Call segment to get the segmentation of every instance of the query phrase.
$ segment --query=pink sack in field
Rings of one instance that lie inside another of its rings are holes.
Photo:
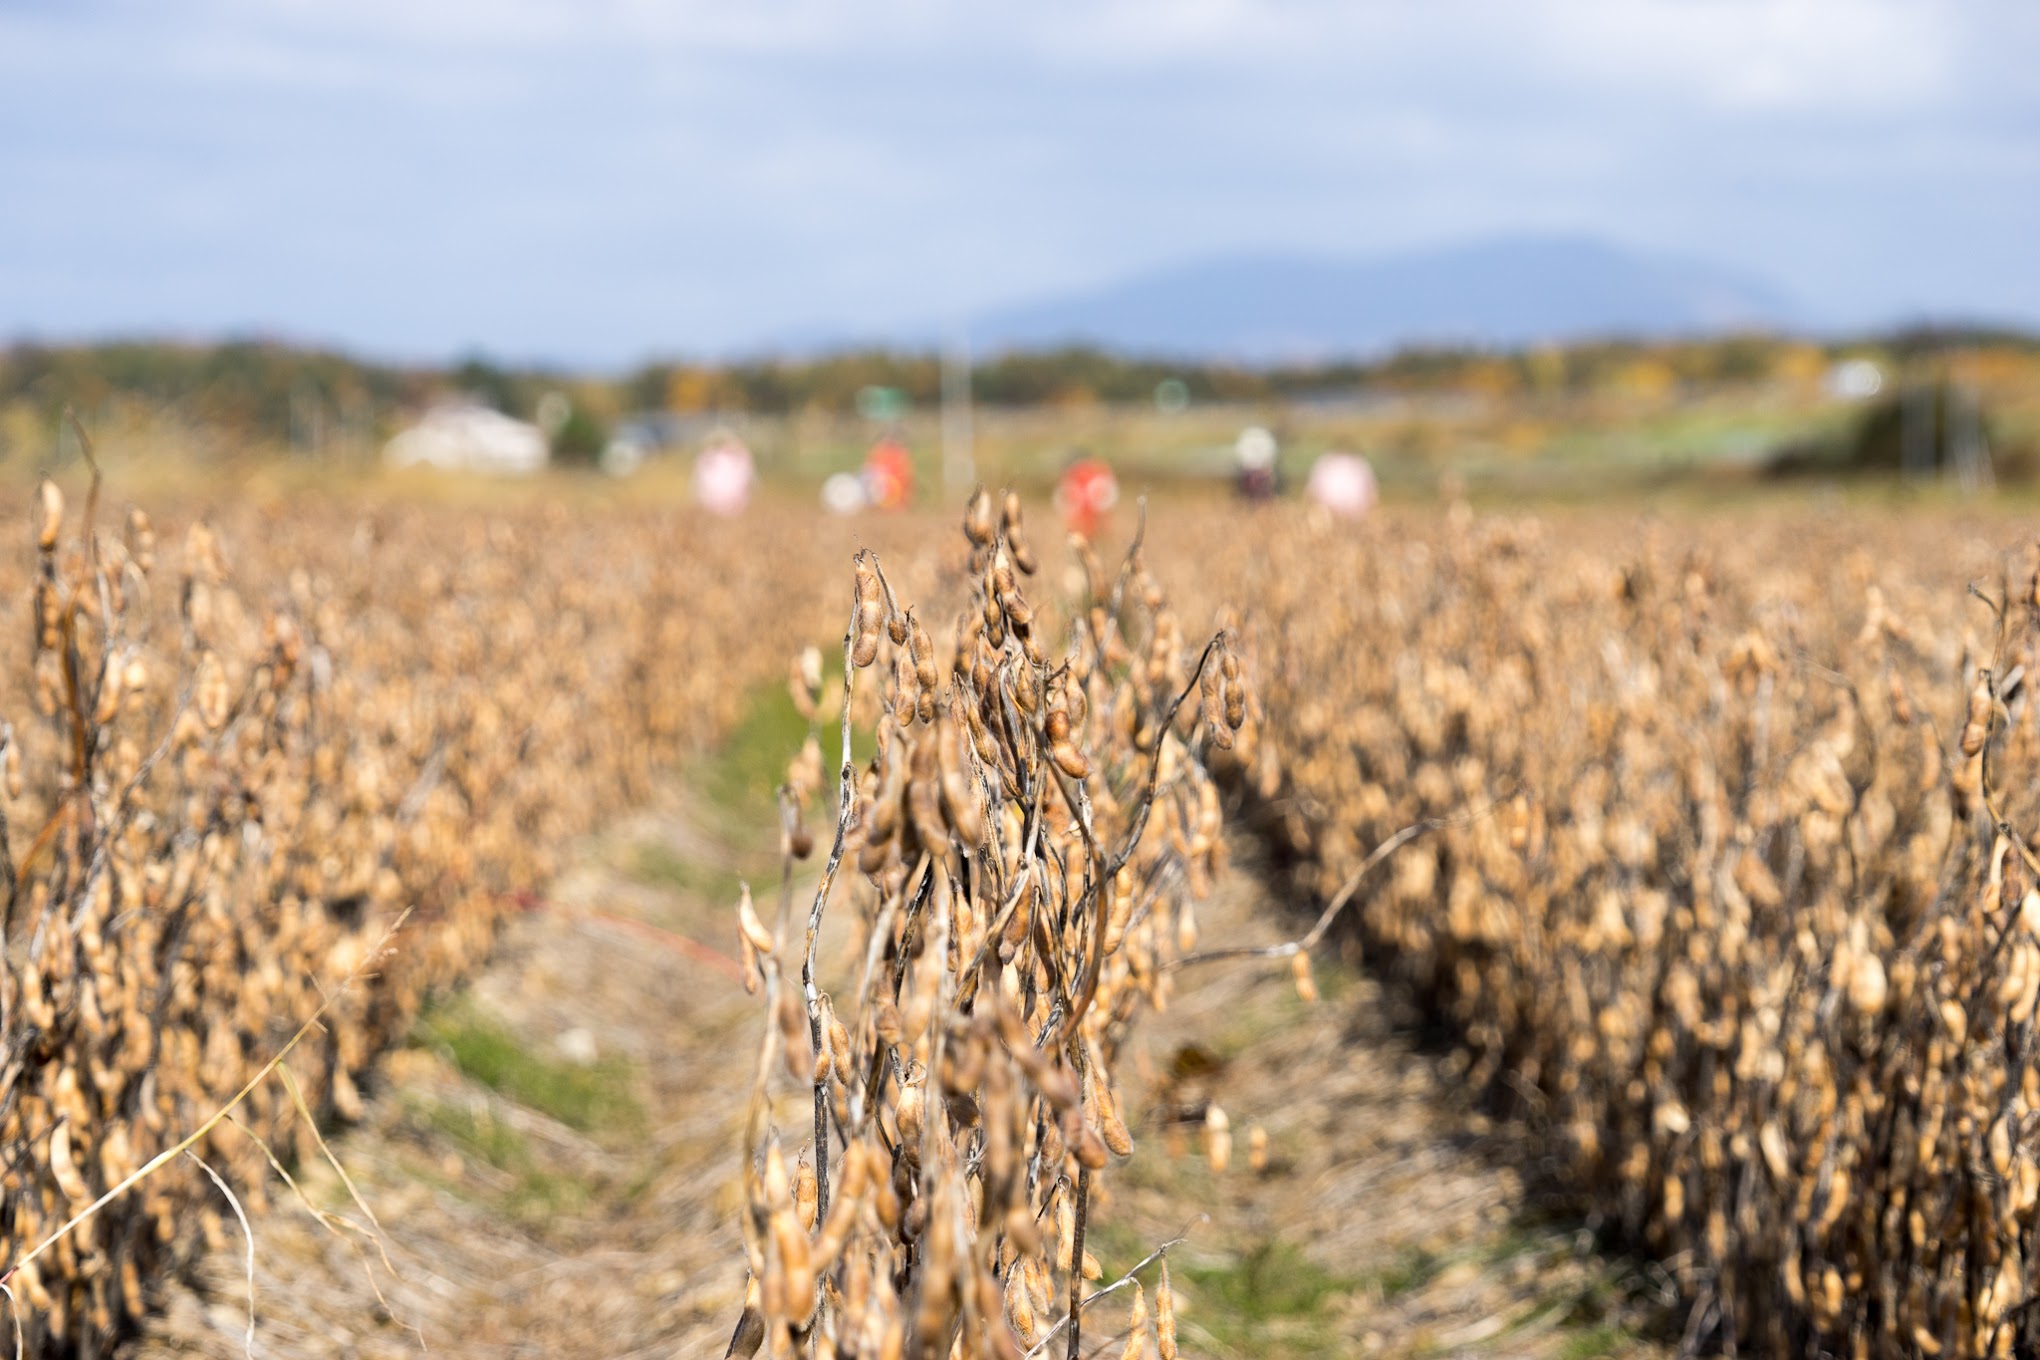
[[[1331,452],[1321,456],[1314,464],[1308,478],[1306,494],[1312,502],[1341,517],[1357,519],[1366,515],[1377,501],[1377,484],[1370,465],[1362,458],[1347,453]]]

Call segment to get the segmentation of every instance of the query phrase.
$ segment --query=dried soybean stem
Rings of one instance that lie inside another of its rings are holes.
[[[387,1237],[379,1219],[321,1133],[295,1078],[287,1066],[279,1070],[280,1077],[298,1112],[326,1160],[333,1169],[354,1203],[365,1215],[373,1230],[372,1237],[385,1266],[394,1277],[397,1273],[387,1254]]]
[[[1222,636],[1214,636],[1204,647],[1186,685],[1170,705],[1155,728],[1155,743],[1143,792],[1137,804],[1122,848],[1108,862],[1093,836],[1087,815],[1079,815],[1078,822],[1087,843],[1091,846],[1098,876],[1090,891],[1098,897],[1094,910],[1093,935],[1090,965],[1068,1015],[1065,1032],[1075,1035],[1094,997],[1104,964],[1104,945],[1109,913],[1102,898],[1106,887],[1131,858],[1143,835],[1156,797],[1161,759],[1168,735],[1183,703],[1196,687],[1214,649],[1221,645]],[[1074,811],[1080,807],[1065,785],[1064,794]]]
[[[1310,931],[1296,940],[1264,947],[1245,946],[1209,950],[1178,957],[1163,964],[1166,972],[1196,964],[1236,958],[1280,958],[1311,950],[1319,944],[1341,913],[1350,904],[1368,873],[1403,846],[1425,833],[1450,824],[1454,819],[1434,818],[1406,826],[1378,845],[1352,873],[1326,906]]]
[[[1068,1311],[1069,1337],[1066,1353],[1068,1360],[1079,1360],[1081,1339],[1082,1284],[1085,1234],[1087,1226],[1090,1171],[1088,1167],[1080,1167],[1075,1200],[1074,1235],[1072,1244]]]
[[[790,986],[799,965],[752,923],[745,938],[764,956],[766,1007],[778,1015],[752,1094],[745,1236],[755,1283],[734,1349],[754,1348],[768,1331],[775,1351],[911,1351],[1019,1359],[1012,1332],[1034,1343],[1058,1316],[1072,1329],[1043,1350],[1084,1353],[1082,1313],[1098,1269],[1084,1249],[1095,1178],[1129,1139],[1108,1095],[1113,1034],[1161,989],[1157,968],[1177,934],[1149,922],[1221,866],[1222,802],[1202,762],[1204,744],[1166,731],[1231,638],[1186,643],[1137,552],[1126,570],[1126,606],[1158,617],[1136,663],[1166,678],[1120,674],[1123,633],[1097,615],[1036,614],[1014,579],[1018,510],[996,531],[980,496],[968,514],[973,595],[943,658],[868,551],[858,554],[846,663],[837,835],[812,904],[802,958],[819,1081],[789,1064],[816,1096],[816,1161],[797,1167],[790,1190],[766,1092],[772,1064],[800,1047]],[[819,935],[839,873],[846,876],[862,966],[833,997],[819,991]],[[889,708],[877,756],[867,769],[850,761],[853,705],[875,697]],[[877,694],[855,699],[856,670],[881,663]],[[804,746],[795,787],[813,788],[817,753]],[[1194,667],[1196,677],[1180,696],[1170,688]],[[820,738],[809,699],[809,743]]]
[[[1199,1214],[1183,1231],[1154,1250],[1112,1283],[1094,1291],[1083,1298],[1080,1307],[1087,1308],[1098,1301],[1135,1283],[1140,1273],[1155,1262],[1166,1257],[1167,1253],[1187,1240],[1192,1229],[1209,1221],[1209,1214]],[[1042,1353],[1070,1322],[1067,1316],[1055,1322],[1025,1354],[1025,1360],[1031,1360]]]
[[[832,845],[810,913],[805,942],[802,980],[812,1038],[818,1053],[822,1047],[822,1021],[818,988],[815,982],[815,961],[818,938],[829,894],[843,856],[844,846],[855,809],[855,771],[852,759],[852,707],[856,669],[852,661],[855,627],[854,615],[843,639],[843,693],[841,713],[839,788],[839,808]],[[826,1080],[817,1076],[813,1083],[814,1137],[818,1216],[827,1214],[829,1206],[829,1172]],[[881,584],[891,594],[882,573],[878,573]]]
[[[1123,846],[1111,862],[1106,877],[1111,878],[1130,859],[1144,833],[1159,782],[1159,769],[1166,739],[1183,704],[1199,684],[1203,670],[1214,650],[1222,645],[1224,637],[1215,634],[1202,650],[1185,686],[1168,707],[1155,727],[1155,747],[1151,756],[1144,794],[1139,800]]]
[[[1114,584],[1110,599],[1110,613],[1115,620],[1118,616],[1123,604],[1125,587],[1131,577],[1133,565],[1139,558],[1144,542],[1147,523],[1147,499],[1145,495],[1138,498],[1136,505],[1136,530],[1122,559],[1120,570]]]
[[[341,1238],[340,1229],[368,1237],[382,1250],[382,1239],[340,1213],[322,1209],[315,1205],[297,1181],[284,1166],[271,1147],[252,1126],[233,1116],[228,1120],[254,1143],[277,1176],[282,1180],[305,1209],[321,1227]],[[358,1241],[342,1237],[364,1267],[364,1277],[379,1305],[406,1330],[417,1333],[418,1329],[395,1318],[394,1310],[375,1279],[372,1268]],[[383,1257],[385,1266],[395,1278],[396,1273],[384,1252]]]

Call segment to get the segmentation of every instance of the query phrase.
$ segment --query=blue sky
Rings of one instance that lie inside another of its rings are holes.
[[[507,356],[615,366],[652,354],[717,353],[788,335],[919,333],[970,311],[1076,289],[1207,255],[1269,251],[1362,255],[1521,231],[1568,231],[1707,259],[1765,276],[1835,325],[1954,314],[2040,322],[2040,5],[1949,0],[1427,0],[1423,3],[1242,3],[1235,0],[1038,0],[1034,3],[553,0],[0,0],[0,336],[273,333],[400,357],[439,358],[479,346]]]

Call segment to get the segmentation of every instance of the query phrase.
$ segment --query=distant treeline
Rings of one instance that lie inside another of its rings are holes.
[[[92,425],[135,419],[172,422],[205,435],[246,441],[318,443],[349,434],[375,438],[393,414],[426,399],[443,384],[442,375],[361,361],[341,354],[260,342],[232,342],[210,345],[161,342],[119,342],[76,346],[16,345],[0,352],[0,409],[29,417],[29,424],[51,426],[67,405]]]
[[[559,390],[592,419],[609,423],[635,412],[786,414],[854,412],[865,389],[891,388],[912,407],[927,409],[940,402],[943,363],[936,352],[855,351],[810,358],[650,363],[618,378],[514,367],[476,356],[443,368],[403,367],[272,342],[247,341],[209,345],[141,341],[67,346],[22,343],[0,351],[0,412],[34,425],[51,421],[68,404],[92,421],[134,417],[173,422],[213,438],[317,448],[339,438],[378,439],[435,397],[468,393],[514,415],[530,416],[546,391]],[[1453,348],[1409,349],[1379,360],[1266,366],[1137,358],[1085,347],[985,356],[970,371],[973,400],[997,406],[1042,407],[1154,402],[1159,392],[1194,403],[1280,401],[1367,393],[1576,394],[1627,386],[1658,390],[1816,376],[1834,356],[1867,353],[1902,362],[1938,351],[1982,346],[2040,353],[2040,338],[2016,333],[1920,329],[1842,344],[1753,335],[1675,342],[1610,341],[1511,351]]]
[[[1463,347],[1409,348],[1382,359],[1260,366],[1131,357],[1084,346],[1003,354],[977,360],[970,373],[973,399],[987,404],[1021,407],[1150,401],[1172,379],[1193,402],[1249,402],[1375,392],[1532,391],[1581,392],[1601,389],[1644,362],[1661,367],[1673,382],[1709,386],[1765,380],[1798,363],[1869,351],[1903,362],[1927,353],[1977,345],[2040,352],[2040,337],[2004,332],[1917,329],[1849,343],[1821,343],[1764,335],[1742,335],[1680,342],[1606,341],[1507,351]],[[714,365],[656,363],[643,366],[624,381],[633,405],[643,409],[732,410],[778,415],[804,409],[850,410],[865,387],[894,388],[919,407],[939,402],[943,368],[936,353],[854,351],[810,359],[766,359]]]

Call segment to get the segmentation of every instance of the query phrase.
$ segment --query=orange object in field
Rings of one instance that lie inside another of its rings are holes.
[[[1056,502],[1068,529],[1090,539],[1118,500],[1118,483],[1109,466],[1097,458],[1084,457],[1071,462],[1063,472],[1056,493]]]
[[[903,444],[891,437],[878,442],[867,455],[862,473],[868,504],[880,509],[897,510],[906,508],[911,502],[913,494],[914,472],[912,457]]]

